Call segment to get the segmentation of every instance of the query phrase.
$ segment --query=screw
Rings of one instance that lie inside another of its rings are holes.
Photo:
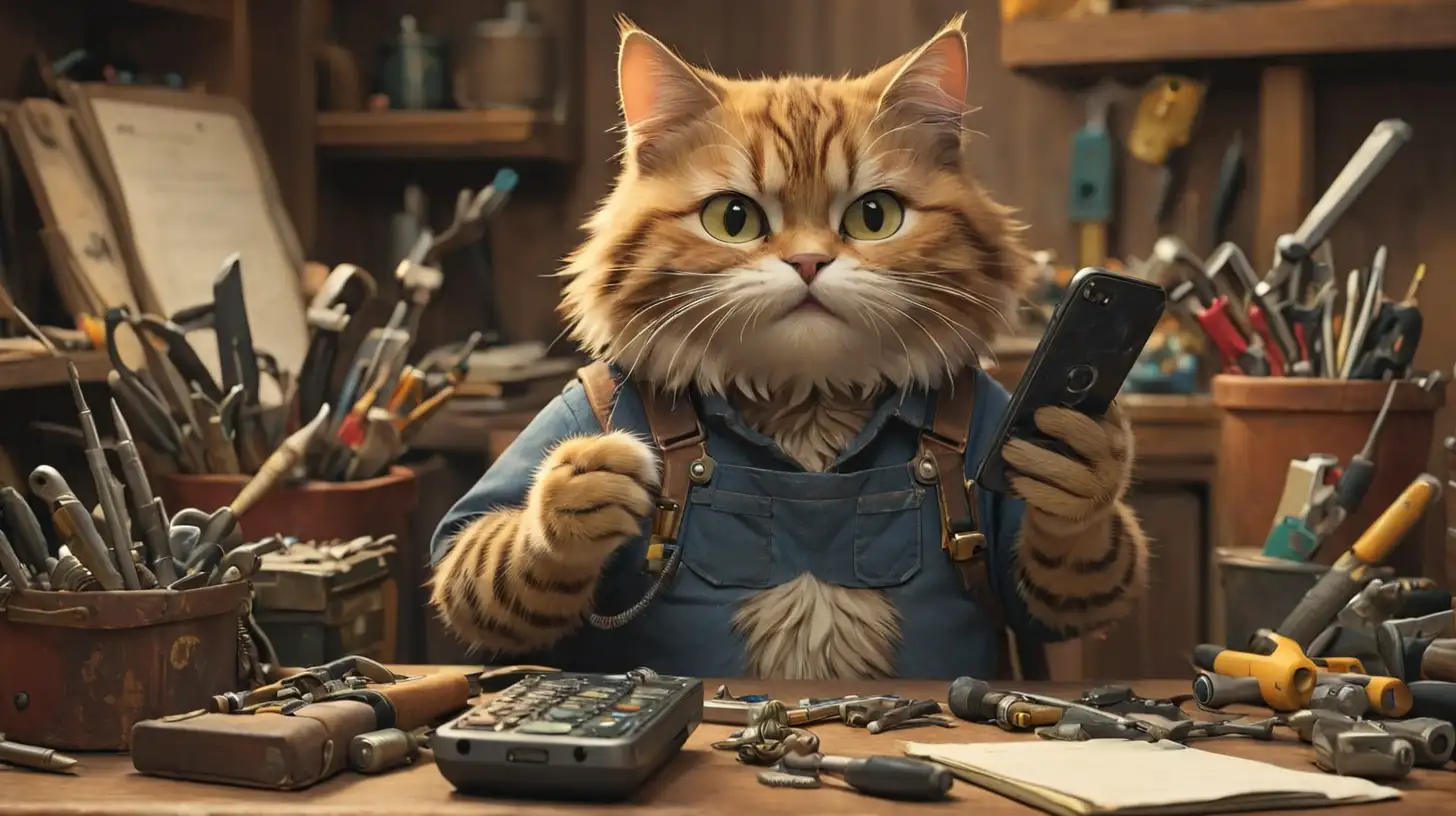
[[[23,692],[17,692],[14,696],[14,706],[17,711],[24,711],[28,709],[29,703],[29,698],[28,693],[21,691]]]
[[[935,462],[927,456],[919,461],[917,465],[919,479],[929,481],[933,480],[938,476]]]

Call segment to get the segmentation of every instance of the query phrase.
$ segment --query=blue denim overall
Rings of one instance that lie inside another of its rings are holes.
[[[713,394],[684,397],[701,427],[711,467],[689,489],[677,536],[682,563],[663,593],[627,625],[607,630],[584,626],[537,659],[566,669],[616,672],[642,664],[667,673],[703,677],[733,677],[745,674],[745,640],[733,626],[733,617],[745,599],[807,573],[838,586],[885,591],[899,613],[901,637],[894,662],[897,676],[912,678],[992,677],[998,674],[1002,629],[994,619],[999,612],[1021,641],[1051,641],[1058,636],[1032,619],[1015,590],[1015,542],[1024,507],[1020,500],[978,490],[977,520],[984,536],[989,588],[1000,608],[989,612],[976,603],[942,547],[939,484],[922,470],[922,434],[932,427],[936,395],[922,391],[887,394],[861,432],[825,472],[807,472],[767,438],[746,425],[725,398]],[[555,443],[566,437],[603,432],[581,383],[574,383],[545,408],[443,520],[436,534],[434,559],[437,563],[454,531],[477,515],[497,507],[522,506],[536,467]],[[640,601],[655,579],[642,569],[648,558],[649,520],[639,538],[623,546],[607,562],[593,607],[599,615],[613,615]],[[963,474],[974,473],[1008,399],[1005,391],[983,372],[976,371],[974,417],[965,448]],[[642,395],[631,382],[619,385],[609,425],[653,439]]]

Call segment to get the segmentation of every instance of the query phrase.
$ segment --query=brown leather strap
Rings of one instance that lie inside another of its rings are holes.
[[[611,429],[611,419],[617,388],[617,384],[608,363],[598,361],[577,370],[577,376],[582,384],[590,407],[604,432]]]
[[[691,399],[685,395],[668,395],[644,385],[639,389],[650,433],[662,459],[662,487],[653,532],[653,538],[668,543],[675,542],[690,488],[695,481],[705,481],[711,476],[712,462],[707,456],[705,444],[706,438],[699,423]],[[605,432],[612,429],[612,413],[618,386],[610,367],[605,362],[596,362],[577,371],[592,410]]]
[[[705,481],[711,474],[711,461],[707,457],[704,434],[690,398],[685,395],[670,396],[653,389],[643,389],[642,397],[647,420],[656,447],[662,458],[662,482],[659,517],[662,523],[661,512],[671,512],[672,518],[665,529],[655,529],[654,533],[669,542],[676,540],[682,510],[686,505],[689,490],[695,481]]]
[[[967,439],[972,423],[977,371],[971,369],[939,389],[932,427],[921,434],[923,455],[933,461],[939,487],[938,493],[942,519],[942,546],[958,571],[967,590],[989,618],[998,626],[1004,625],[1004,612],[992,587],[988,566],[987,539],[980,529],[974,486],[965,476],[965,458]]]

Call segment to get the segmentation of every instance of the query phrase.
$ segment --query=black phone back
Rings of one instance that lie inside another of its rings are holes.
[[[1014,436],[1070,455],[1061,443],[1046,437],[1034,426],[1034,413],[1043,406],[1066,406],[1098,418],[1108,410],[1164,313],[1166,295],[1161,285],[1095,268],[1086,268],[1073,278],[1009,403],[996,434],[977,473],[976,482],[985,489],[1003,493],[1010,490],[1001,453],[1005,442]]]

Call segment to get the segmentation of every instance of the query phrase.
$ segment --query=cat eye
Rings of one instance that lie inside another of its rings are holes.
[[[847,238],[860,241],[879,241],[893,236],[902,226],[904,219],[904,206],[893,193],[881,190],[865,194],[850,205],[844,213],[840,229],[842,234]]]
[[[724,243],[737,244],[753,241],[766,235],[767,219],[758,204],[744,194],[726,193],[713,196],[704,203],[700,215],[702,226],[711,237]]]

